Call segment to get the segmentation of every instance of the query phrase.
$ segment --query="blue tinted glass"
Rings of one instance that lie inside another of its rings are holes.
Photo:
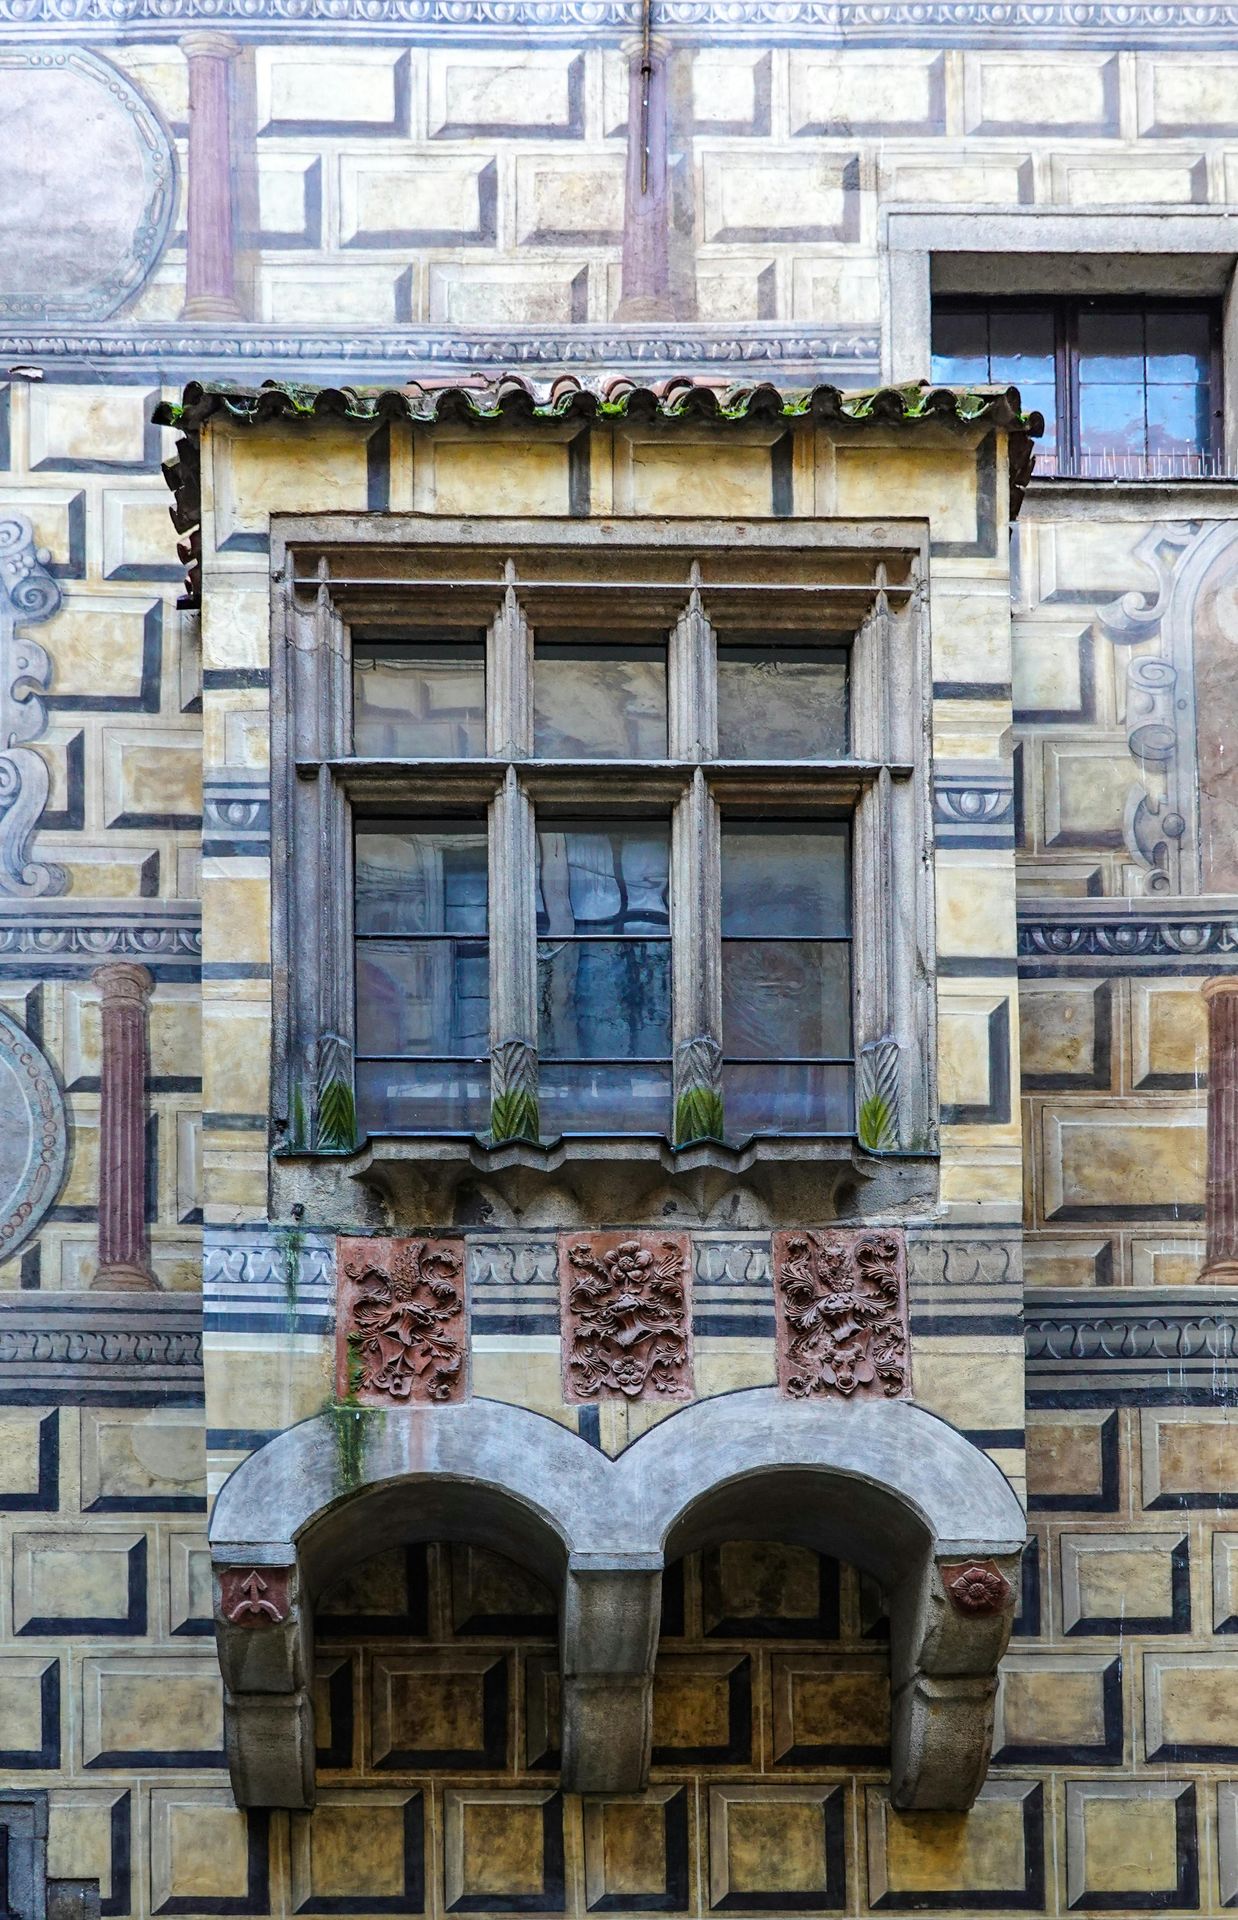
[[[935,383],[951,385],[984,384],[988,382],[987,315],[983,308],[965,312],[936,311],[932,320],[932,355],[931,378]]]
[[[1146,392],[1141,385],[1094,385],[1080,390],[1079,423],[1081,450],[1085,458],[1092,459],[1102,455],[1142,455],[1145,449],[1144,405]]]
[[[1209,446],[1209,390],[1203,386],[1166,384],[1149,387],[1147,396],[1148,446],[1150,453],[1195,453]]]
[[[539,1067],[539,1121],[542,1138],[552,1138],[561,1133],[578,1134],[649,1133],[665,1136],[669,1130],[671,1107],[671,1081],[669,1065],[660,1063],[602,1064],[567,1064],[543,1060]]]
[[[1078,317],[1079,384],[1143,382],[1144,316],[1139,312],[1099,308],[1081,310]]]
[[[739,1141],[756,1134],[850,1133],[854,1131],[852,1069],[847,1065],[766,1063],[723,1065],[724,1126],[728,1140]]]
[[[450,938],[406,941],[365,940],[358,941],[356,960],[357,1051],[365,1055],[473,1056],[485,1054],[489,1046],[489,1002],[488,947],[484,940]]]
[[[1210,317],[1206,312],[1174,311],[1149,311],[1146,323],[1147,376],[1150,383],[1205,384],[1209,376],[1211,340]]]
[[[995,383],[1010,383],[1023,388],[1029,382],[1052,383],[1054,376],[1055,354],[1055,329],[1053,312],[1047,309],[993,309],[990,319],[990,380]]]

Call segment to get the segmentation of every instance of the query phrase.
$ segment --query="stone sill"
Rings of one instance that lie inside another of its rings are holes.
[[[576,1203],[582,1219],[617,1219],[632,1225],[692,1224],[763,1227],[780,1218],[846,1219],[923,1209],[937,1200],[937,1153],[868,1153],[850,1136],[812,1136],[754,1139],[737,1148],[707,1141],[675,1149],[659,1135],[619,1135],[491,1145],[475,1135],[370,1139],[352,1156],[277,1155],[272,1162],[272,1217],[283,1221],[299,1205],[307,1224],[326,1219],[343,1226],[509,1225],[563,1224]],[[729,1204],[725,1222],[713,1222],[714,1209],[738,1195],[739,1211]]]

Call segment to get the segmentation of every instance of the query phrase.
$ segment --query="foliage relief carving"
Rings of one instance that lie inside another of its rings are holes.
[[[339,1243],[339,1296],[337,1318],[337,1394],[341,1401],[356,1405],[382,1407],[445,1404],[465,1398],[467,1345],[463,1243],[455,1240],[421,1239],[341,1239]]]
[[[687,1398],[692,1388],[689,1245],[686,1235],[626,1236],[617,1232],[562,1236],[559,1243],[565,1396],[569,1403],[587,1403],[602,1398]]]
[[[906,1303],[906,1260],[903,1236],[892,1231],[833,1230],[827,1233],[781,1232],[773,1236],[779,1388],[791,1398],[822,1396],[898,1398],[911,1392]]]

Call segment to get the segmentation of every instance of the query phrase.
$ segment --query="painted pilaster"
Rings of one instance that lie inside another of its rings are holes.
[[[101,994],[102,1049],[99,1154],[99,1264],[92,1287],[109,1290],[154,1289],[157,1284],[150,1266],[149,1236],[145,1213],[146,1161],[146,1086],[148,1063],[148,1004],[155,982],[146,967],[128,962],[113,962],[97,968],[91,977]]]
[[[231,98],[232,64],[240,45],[228,35],[210,31],[185,35],[180,43],[189,68],[189,109],[186,301],[182,310],[182,319],[207,321],[242,317],[235,287]]]

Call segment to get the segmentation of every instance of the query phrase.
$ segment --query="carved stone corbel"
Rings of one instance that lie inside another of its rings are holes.
[[[46,692],[51,676],[51,660],[44,648],[16,630],[49,619],[61,608],[61,589],[46,570],[50,557],[46,550],[36,549],[33,527],[27,518],[16,514],[0,517],[0,897],[34,898],[62,894],[68,883],[63,868],[31,859],[30,843],[49,796],[49,775],[45,759],[28,744],[44,733],[47,712],[39,694]]]

